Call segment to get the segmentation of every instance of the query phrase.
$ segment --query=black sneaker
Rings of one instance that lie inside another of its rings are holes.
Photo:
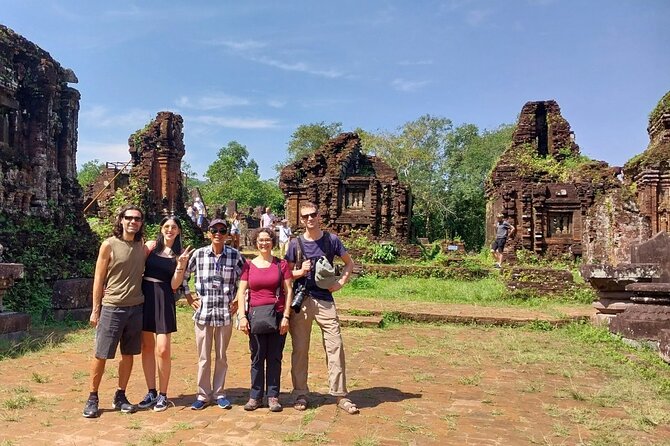
[[[138,407],[141,409],[146,409],[151,407],[155,405],[157,401],[157,394],[151,393],[153,392],[148,392],[142,401],[138,403]]]
[[[137,411],[137,407],[131,404],[128,400],[125,394],[117,390],[114,397],[113,404],[113,409],[119,410],[123,413],[133,413]]]
[[[83,416],[87,418],[96,418],[99,414],[99,410],[98,406],[99,400],[96,398],[89,398],[86,403],[83,412]]]

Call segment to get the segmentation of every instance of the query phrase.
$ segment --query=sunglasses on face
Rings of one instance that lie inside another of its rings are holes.
[[[123,218],[126,221],[131,221],[140,222],[142,221],[142,217],[124,215]]]
[[[212,234],[226,234],[226,229],[220,229],[212,228],[208,231]]]
[[[318,216],[318,212],[317,211],[307,214],[301,214],[301,218],[305,220],[309,219],[310,218],[315,218]]]

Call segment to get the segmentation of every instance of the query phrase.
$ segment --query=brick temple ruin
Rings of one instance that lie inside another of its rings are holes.
[[[76,266],[69,259],[94,261],[97,242],[83,215],[82,191],[77,180],[76,162],[78,117],[80,93],[69,85],[77,82],[77,78],[72,70],[63,67],[45,51],[8,28],[0,24],[0,213],[3,222],[0,226],[0,244],[4,246],[4,259],[14,263],[27,249],[40,247],[38,254],[44,257],[33,264],[25,264],[25,280],[43,280],[50,283],[60,275],[77,274]],[[61,246],[44,247],[44,233],[23,228],[28,225],[76,234],[76,239]],[[17,312],[14,318],[0,307],[0,336],[8,330],[19,331],[26,329],[29,318]],[[7,285],[9,279],[18,278],[18,273],[4,274],[19,267],[0,267],[0,281]],[[49,271],[53,276],[44,277],[44,272],[37,263],[60,265],[60,272]],[[29,302],[28,296],[22,296],[18,303]]]
[[[527,102],[522,109],[511,145],[502,155],[494,168],[487,184],[487,241],[494,238],[494,221],[498,213],[504,214],[517,229],[517,236],[508,242],[506,249],[513,256],[518,249],[525,249],[545,257],[582,256],[589,261],[609,262],[628,260],[631,245],[650,236],[643,220],[638,214],[629,186],[621,180],[622,168],[608,166],[606,162],[589,160],[581,155],[569,123],[564,119],[556,101]]]
[[[361,153],[361,144],[359,136],[354,133],[343,133],[329,141],[313,153],[283,168],[281,172],[279,184],[286,198],[286,217],[293,228],[301,227],[302,223],[299,216],[299,207],[302,202],[310,201],[316,204],[324,226],[344,236],[351,230],[368,230],[371,235],[377,238],[405,243],[409,242],[412,199],[409,187],[400,182],[394,169],[379,158]]]
[[[131,159],[127,162],[107,163],[106,168],[98,178],[86,188],[85,197],[88,215],[109,216],[116,212],[108,207],[117,190],[131,187],[131,181],[138,185],[142,196],[141,205],[150,221],[158,220],[166,215],[175,215],[184,216],[184,204],[187,199],[185,179],[181,171],[181,162],[186,150],[183,141],[183,120],[180,115],[164,111],[158,113],[155,119],[142,129],[132,134],[128,140]]]

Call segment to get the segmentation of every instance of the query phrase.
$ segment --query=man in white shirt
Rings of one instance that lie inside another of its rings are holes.
[[[261,215],[261,227],[265,228],[269,228],[273,229],[274,227],[275,216],[271,213],[271,209],[270,207],[266,207],[265,209],[265,213]]]

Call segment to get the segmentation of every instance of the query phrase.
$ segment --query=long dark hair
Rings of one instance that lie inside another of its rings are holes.
[[[122,221],[126,211],[130,210],[134,210],[140,212],[142,219],[141,225],[139,230],[134,237],[134,241],[142,241],[143,237],[144,227],[144,213],[138,206],[134,205],[127,205],[122,207],[117,215],[115,223],[113,229],[113,235],[119,239],[123,239],[123,230]]]
[[[182,226],[181,222],[178,217],[174,216],[169,216],[162,219],[159,224],[159,229],[156,240],[156,244],[154,250],[157,253],[161,253],[165,247],[165,242],[164,237],[162,233],[162,227],[167,221],[171,220],[175,222],[179,229],[179,233],[175,239],[173,245],[171,249],[173,253],[177,256],[181,254],[182,250],[181,236],[182,230]]]

